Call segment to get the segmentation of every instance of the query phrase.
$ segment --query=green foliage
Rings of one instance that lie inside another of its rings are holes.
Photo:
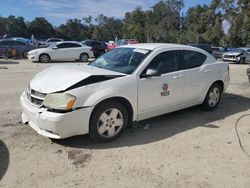
[[[55,33],[55,29],[53,27],[45,18],[41,17],[36,17],[34,20],[28,23],[27,22],[27,26],[30,32],[30,34],[34,34],[36,38],[46,38],[53,37]],[[10,33],[8,33],[12,35],[14,34]]]
[[[210,5],[199,5],[189,8],[186,15],[181,15],[181,11],[184,5],[183,0],[160,0],[148,10],[144,10],[140,7],[135,8],[135,10],[126,13],[123,20],[113,18],[101,14],[95,18],[88,16],[81,19],[69,19],[66,23],[54,28],[45,18],[39,17],[30,22],[25,22],[24,18],[20,17],[10,16],[6,18],[0,16],[0,35],[9,34],[13,36],[26,37],[30,37],[32,33],[37,38],[61,37],[67,40],[78,40],[93,39],[105,41],[113,40],[116,38],[131,38],[136,39],[140,42],[151,42],[188,43],[207,43],[218,46],[234,46],[234,47],[250,45],[250,0],[211,0]],[[229,30],[225,32],[223,26],[223,22],[230,26]]]
[[[0,35],[3,35],[7,33],[11,33],[16,36],[19,37],[27,37],[29,36],[29,32],[27,27],[24,21],[24,18],[22,17],[16,17],[11,15],[7,18],[0,17]]]
[[[231,25],[230,29],[229,30],[229,34],[228,39],[229,45],[234,46],[245,46],[250,45],[250,1],[248,0],[238,0],[236,6],[233,6],[232,2],[228,2],[227,6],[230,6],[231,10],[230,8],[231,11],[227,13],[227,18],[229,18]]]

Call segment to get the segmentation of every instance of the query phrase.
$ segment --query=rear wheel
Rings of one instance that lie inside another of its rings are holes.
[[[220,84],[216,83],[214,84],[213,84],[210,88],[202,105],[205,110],[214,110],[218,105],[220,101],[222,92],[222,88]]]
[[[47,63],[51,60],[50,59],[49,55],[45,54],[41,54],[39,58],[39,61],[43,63]]]
[[[127,126],[128,122],[128,113],[125,107],[119,103],[114,101],[114,102],[101,103],[101,104],[97,106],[93,113],[91,117],[90,124],[90,129],[89,133],[91,138],[96,141],[99,142],[108,142],[112,141],[116,139],[120,136]]]
[[[22,54],[23,58],[27,58],[28,52],[29,51],[24,51]]]
[[[89,58],[88,54],[84,53],[82,53],[79,58],[80,61],[83,62],[87,62]]]

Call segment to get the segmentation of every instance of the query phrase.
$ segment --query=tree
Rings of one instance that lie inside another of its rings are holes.
[[[28,37],[29,35],[29,33],[23,17],[16,17],[11,15],[7,18],[4,18],[0,17],[0,33],[1,35],[8,34],[12,36],[21,37]]]
[[[117,36],[118,38],[122,36],[122,29],[123,25],[121,20],[113,18],[114,17],[107,17],[101,14],[102,15],[98,15],[95,20],[96,24],[94,27],[93,31],[92,38],[98,40],[105,40],[103,41],[114,40]]]
[[[147,33],[145,29],[146,25],[146,16],[145,12],[142,11],[141,7],[137,7],[135,10],[130,13],[131,12],[128,12],[125,14],[123,30],[123,34],[124,38],[132,38],[136,39],[141,42],[145,42],[147,39],[146,34],[147,36]]]
[[[147,22],[146,27],[148,30],[147,35],[148,41],[163,42],[177,42],[177,38],[181,25],[180,11],[184,4],[183,5],[183,0],[166,0],[164,1],[160,1],[153,6],[151,11],[148,11],[147,16]]]
[[[54,37],[55,35],[55,29],[53,27],[45,18],[41,17],[36,17],[35,19],[27,24],[30,32],[30,34],[35,34],[33,35],[37,38],[45,38]]]
[[[222,15],[220,11],[220,6],[221,2],[218,0],[213,0],[210,5],[202,5],[204,6],[198,5],[188,10],[186,18],[187,36],[189,42],[202,43],[209,43],[215,45],[219,45],[223,42],[221,40],[224,35],[222,24],[223,18],[222,20]]]
[[[236,2],[232,1],[225,1],[224,5],[226,12],[225,16],[229,21],[231,25],[229,32],[228,40],[230,45],[235,47],[244,46],[250,45],[250,4],[249,0],[238,0],[237,2],[237,6],[234,6]]]

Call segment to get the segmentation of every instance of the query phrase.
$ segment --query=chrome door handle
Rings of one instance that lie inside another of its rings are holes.
[[[181,75],[177,75],[172,77],[174,78],[172,79],[179,79],[185,76]]]

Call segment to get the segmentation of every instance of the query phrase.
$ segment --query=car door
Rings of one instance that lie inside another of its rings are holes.
[[[3,40],[1,41],[0,42],[0,57],[2,57],[4,52],[7,48],[10,48],[11,42],[10,40]]]
[[[22,56],[24,51],[25,51],[25,47],[26,47],[25,43],[18,41],[12,41],[11,45],[11,49],[15,49],[17,52],[18,53]]]
[[[183,76],[185,77],[183,101],[183,104],[186,105],[190,104],[191,105],[199,102],[201,97],[202,91],[206,86],[207,85],[213,70],[208,67],[210,65],[203,65],[206,60],[207,56],[206,55],[196,51],[188,50],[182,50],[180,51],[179,51],[181,59],[181,67]]]
[[[177,55],[176,51],[167,51],[160,53],[155,57],[149,64],[143,72],[138,79],[138,118],[139,120],[148,118],[165,113],[178,108],[182,101],[183,90],[184,86],[184,78],[182,73],[179,68],[179,58]],[[143,76],[149,69],[158,71],[160,74],[160,76],[154,76],[146,78]]]
[[[51,53],[50,54],[52,60],[61,60],[66,61],[64,60],[69,60],[71,56],[71,54],[68,47],[68,43],[61,43],[57,45],[53,48],[52,49]]]
[[[70,51],[70,55],[69,56],[71,60],[75,60],[80,58],[80,54],[83,52],[82,47],[80,44],[73,43],[69,43],[68,46],[68,51]]]

